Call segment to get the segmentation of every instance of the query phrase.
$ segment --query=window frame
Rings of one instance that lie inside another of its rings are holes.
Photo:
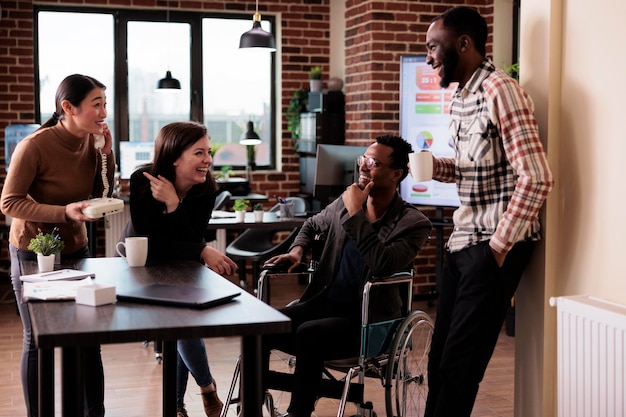
[[[168,9],[119,9],[92,7],[41,5],[33,5],[33,30],[35,90],[34,94],[36,123],[42,123],[41,112],[38,35],[39,29],[38,13],[43,11],[50,12],[63,12],[109,14],[114,17],[113,43],[114,53],[114,84],[113,89],[116,102],[114,108],[114,137],[116,160],[120,161],[119,142],[129,139],[129,113],[127,49],[127,22],[132,21],[166,22],[168,18]],[[203,71],[202,20],[206,18],[239,19],[252,21],[252,15],[248,13],[228,13],[197,11],[180,11],[169,9],[169,21],[189,24],[191,29],[190,58],[191,62],[190,87],[190,119],[204,124],[204,115],[202,95],[203,85]],[[277,106],[276,53],[271,53],[270,62],[270,134],[269,143],[271,155],[269,165],[257,165],[257,169],[276,170],[278,155],[278,126],[276,110]],[[263,20],[270,22],[273,33],[276,37],[276,17],[263,15]],[[246,164],[233,166],[234,169],[245,169]],[[215,169],[219,170],[220,166],[215,165]]]

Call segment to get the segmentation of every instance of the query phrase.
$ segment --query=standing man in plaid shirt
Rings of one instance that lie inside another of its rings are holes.
[[[534,244],[540,237],[539,211],[553,185],[553,178],[540,140],[532,101],[516,82],[486,58],[487,23],[474,8],[460,6],[448,10],[431,23],[426,36],[427,62],[439,75],[444,88],[455,82],[459,83],[451,102],[450,111],[451,117],[450,130],[455,150],[455,158],[434,158],[433,178],[445,182],[456,182],[461,205],[453,215],[454,228],[448,242],[435,326],[429,361],[429,391],[425,417],[469,417],[481,382],[497,341],[508,307],[525,268],[530,260]]]

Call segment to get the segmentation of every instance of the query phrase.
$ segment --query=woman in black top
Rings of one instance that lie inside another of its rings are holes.
[[[204,233],[214,205],[217,186],[209,170],[212,162],[209,136],[204,125],[194,122],[175,122],[163,127],[156,138],[154,159],[152,163],[134,172],[131,178],[130,206],[132,222],[136,235],[149,236],[149,253],[148,261],[162,259],[192,259],[200,261],[219,274],[230,275],[237,269],[236,264],[229,258],[217,250],[207,245],[204,239]],[[201,338],[177,341],[178,359],[178,394],[177,401],[178,417],[188,417],[183,405],[189,370],[200,387],[206,415],[210,417],[218,417],[223,406],[217,395],[215,383],[210,373],[204,342]]]

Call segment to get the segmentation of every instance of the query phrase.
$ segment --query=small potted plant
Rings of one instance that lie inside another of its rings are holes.
[[[55,227],[51,233],[43,233],[40,229],[38,234],[29,241],[28,249],[38,254],[37,255],[38,265],[40,272],[51,272],[54,268],[55,258],[56,254],[61,252],[64,248],[64,243],[61,239],[57,228]]]
[[[310,70],[310,92],[317,92],[322,91],[323,83],[322,78],[321,80],[322,74],[322,66],[313,66]]]
[[[220,170],[219,178],[223,180],[224,181],[228,181],[229,177],[233,167],[229,165],[225,165],[221,167]]]
[[[264,208],[262,204],[261,203],[257,203],[253,205],[253,210],[255,221],[256,222],[263,222],[263,218]]]
[[[242,198],[237,198],[239,199],[236,199],[233,206],[233,210],[235,211],[235,215],[238,222],[244,222],[245,218],[245,213],[249,207],[250,201]]]

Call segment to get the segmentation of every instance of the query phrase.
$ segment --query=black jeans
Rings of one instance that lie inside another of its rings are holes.
[[[31,260],[36,260],[36,254],[29,251],[19,250],[10,243],[9,247],[11,259],[11,277],[18,308],[23,326],[23,348],[21,362],[21,378],[27,413],[27,417],[38,417],[38,352],[33,338],[30,317],[27,303],[22,302],[22,283],[20,279],[20,261]],[[101,417],[105,415],[104,404],[104,377],[100,345],[84,348],[84,364],[87,376],[85,383],[85,417]],[[62,255],[62,259],[77,259],[89,257],[89,251],[86,247],[82,250],[70,255]]]
[[[503,267],[498,267],[487,241],[456,252],[446,254],[443,277],[440,288],[437,313],[428,366],[429,391],[424,417],[470,417],[478,390],[498,339],[510,301],[519,283],[522,274],[529,261],[534,246],[534,242],[519,242],[507,254]]]
[[[268,370],[269,353],[270,349],[276,349],[296,356],[296,365],[294,375],[294,383],[288,411],[298,417],[308,417],[313,412],[322,376],[324,360],[343,359],[358,356],[360,344],[360,317],[350,316],[334,306],[324,301],[323,296],[311,300],[286,307],[279,311],[291,318],[292,329],[290,334],[263,336],[263,351],[264,369]]]

